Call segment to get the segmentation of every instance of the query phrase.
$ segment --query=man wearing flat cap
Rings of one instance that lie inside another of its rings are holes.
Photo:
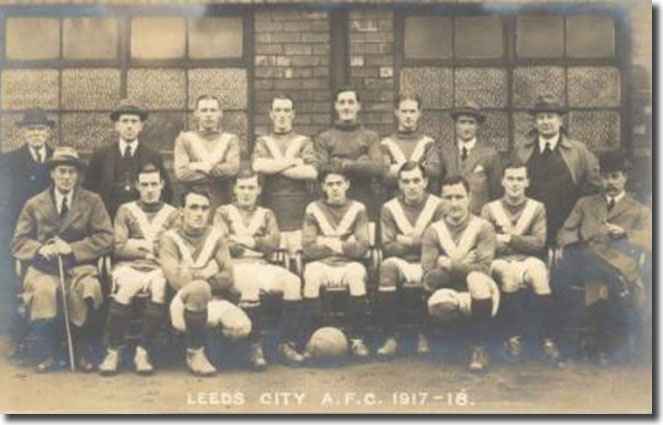
[[[561,259],[552,278],[567,285],[573,284],[584,285],[600,281],[604,286],[599,291],[599,300],[591,308],[592,322],[598,331],[599,340],[597,350],[599,362],[605,362],[613,349],[610,345],[609,336],[616,333],[617,322],[623,318],[625,300],[641,302],[644,290],[640,273],[640,256],[644,253],[651,253],[652,241],[651,212],[624,190],[628,177],[627,163],[620,152],[608,152],[600,157],[600,176],[603,192],[579,199],[557,235]]]
[[[76,186],[82,164],[75,149],[71,147],[58,147],[47,162],[52,180],[52,186],[28,200],[19,216],[12,244],[13,255],[27,267],[23,283],[23,301],[29,305],[30,320],[42,346],[39,351],[43,356],[36,370],[46,372],[56,367],[58,354],[58,308],[61,284],[59,272],[60,259],[63,266],[67,297],[68,314],[77,341],[79,366],[84,370],[91,370],[94,366],[91,360],[91,345],[99,338],[100,310],[103,299],[96,263],[98,258],[110,252],[112,246],[113,232],[109,217],[99,196]]]
[[[502,169],[499,153],[493,148],[479,141],[477,135],[479,128],[485,121],[486,117],[482,112],[478,105],[473,102],[467,102],[450,112],[455,124],[456,141],[452,144],[443,144],[442,149],[442,157],[447,176],[454,175],[461,175],[466,179],[470,186],[469,194],[470,198],[470,210],[472,214],[480,215],[483,205],[492,200],[498,199],[501,195],[502,191],[501,183]]]
[[[120,103],[119,107],[109,115],[119,136],[119,141],[95,149],[92,155],[83,187],[100,195],[111,217],[115,217],[117,210],[121,204],[139,199],[136,185],[138,170],[148,163],[152,163],[158,167],[164,179],[163,202],[169,202],[172,196],[172,191],[167,172],[160,154],[140,141],[139,137],[149,113],[125,99]]]
[[[543,203],[546,209],[548,235],[547,236],[547,246],[553,245],[555,236],[577,201],[580,197],[598,191],[600,187],[597,170],[598,166],[596,158],[583,143],[572,139],[564,131],[562,118],[567,112],[566,108],[554,95],[544,94],[539,96],[533,108],[528,111],[535,119],[535,129],[529,138],[514,147],[513,154],[516,160],[526,164],[530,185],[527,191],[527,196]]]

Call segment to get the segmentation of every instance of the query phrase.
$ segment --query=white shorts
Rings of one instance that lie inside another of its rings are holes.
[[[282,267],[270,264],[250,263],[234,263],[233,268],[235,286],[241,293],[241,301],[258,301],[260,297],[260,292],[273,293],[282,293],[285,300],[292,301],[296,301],[301,299],[301,282],[298,276],[286,269]]]
[[[141,271],[136,269],[129,265],[120,265],[112,270],[113,281],[112,296],[118,303],[126,305],[130,303],[133,298],[140,293],[150,293],[153,302],[158,303],[164,303],[165,299],[167,283],[164,275],[162,269],[157,269],[149,271]]]
[[[320,287],[331,288],[348,288],[351,296],[362,296],[366,294],[366,272],[365,268],[361,263],[355,262],[334,266],[318,261],[314,261],[306,265],[304,272],[304,298],[318,298]]]
[[[403,276],[405,284],[418,284],[422,283],[423,271],[421,263],[411,263],[401,258],[395,257],[390,257],[384,260],[383,264],[392,264],[396,265]]]

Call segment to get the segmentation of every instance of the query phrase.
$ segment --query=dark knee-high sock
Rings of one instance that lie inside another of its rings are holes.
[[[198,349],[205,346],[207,335],[207,323],[208,309],[203,310],[198,312],[194,312],[189,310],[185,310],[184,316],[187,332],[187,348],[192,349]]]
[[[493,303],[491,298],[479,300],[475,299],[471,299],[472,323],[473,339],[475,344],[484,346],[488,344],[490,336],[492,320],[492,313]]]
[[[300,326],[302,318],[302,301],[297,300],[295,301],[283,301],[283,311],[281,329],[280,342],[291,342],[296,343],[300,338],[299,331],[300,333]]]
[[[143,318],[141,338],[140,344],[143,348],[148,349],[150,348],[167,316],[166,305],[149,301],[145,307]]]
[[[500,305],[500,310],[502,333],[502,337],[507,338],[523,335],[526,321],[524,314],[523,301],[524,303],[523,291],[516,291],[512,292],[504,292],[501,294]]]
[[[243,307],[243,309],[249,318],[251,322],[251,332],[248,337],[248,340],[251,344],[260,342],[261,338],[261,322],[262,318],[261,311],[261,306],[258,302],[257,304]]]
[[[557,340],[557,333],[555,325],[554,308],[554,300],[551,294],[545,295],[535,295],[534,300],[534,313],[536,329],[541,339],[548,339]]]
[[[387,338],[394,337],[396,336],[396,327],[400,320],[400,310],[398,306],[398,291],[378,291],[377,296],[377,312],[378,327],[382,329]]]
[[[304,337],[308,340],[308,339],[312,334],[320,325],[322,310],[322,304],[320,298],[305,298],[303,301],[303,312],[302,316],[305,333]]]
[[[368,305],[366,296],[351,296],[349,302],[348,309],[350,324],[350,338],[363,339],[367,322]]]
[[[124,338],[125,332],[129,318],[130,310],[130,306],[119,303],[112,299],[109,311],[107,326],[107,330],[109,347],[113,349],[118,349],[124,342]]]

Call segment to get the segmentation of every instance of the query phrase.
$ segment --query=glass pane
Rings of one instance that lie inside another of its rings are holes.
[[[137,59],[168,59],[183,58],[185,50],[185,21],[181,18],[133,18],[131,32],[131,48],[132,58]]]
[[[401,71],[400,80],[401,91],[406,92],[413,92],[421,97],[424,108],[451,108],[453,103],[452,70],[449,68],[408,68]]]
[[[455,35],[455,56],[458,58],[470,58],[474,59],[495,58],[503,56],[503,29],[501,16],[479,16],[477,17],[457,17],[454,25]]]
[[[63,21],[63,55],[65,59],[112,59],[117,57],[118,53],[118,21],[113,18],[97,18],[81,17],[79,18],[65,18]]]
[[[580,141],[586,144],[588,148],[595,151],[615,149],[620,147],[620,117],[619,113],[612,111],[572,111],[570,114],[570,131],[572,138]]]
[[[448,112],[425,110],[420,120],[420,130],[424,133],[434,138],[440,145],[452,143],[454,139],[454,124]]]
[[[499,107],[506,106],[507,97],[506,84],[506,70],[497,68],[459,68],[455,70],[455,105],[459,105],[469,101],[475,102],[480,108],[491,107]]]
[[[7,113],[2,115],[0,126],[0,138],[2,145],[2,151],[5,152],[16,149],[22,146],[25,141],[21,136],[20,129],[16,124],[19,121],[23,119],[23,113]],[[48,118],[56,122],[51,139],[47,142],[53,146],[57,145],[58,137],[58,116],[54,113],[48,113]]]
[[[532,15],[528,16],[519,16],[517,20],[516,43],[517,56],[534,58],[543,57],[562,57],[564,52],[564,30],[563,17],[553,16]]]
[[[147,145],[159,151],[172,151],[173,149],[175,140],[180,132],[184,130],[186,115],[184,112],[160,112],[158,113],[151,113],[147,120],[143,131],[140,137],[141,141]]]
[[[201,18],[189,19],[189,36],[188,40],[189,44],[189,57],[194,59],[225,58],[241,57],[243,45],[243,23],[241,17],[215,17],[213,18]]]
[[[59,109],[59,87],[58,83],[59,71],[55,70],[8,70],[2,72],[2,92],[1,96],[3,109],[22,109],[34,107],[40,107],[46,109]]]
[[[407,58],[424,59],[430,59],[451,58],[452,54],[452,27],[451,18],[434,16],[436,17],[408,17],[405,22],[405,55]]]
[[[7,18],[6,23],[6,54],[8,59],[25,60],[32,60],[55,59],[59,58],[60,48],[60,43],[59,20],[50,18]]]
[[[62,71],[62,108],[67,109],[99,110],[104,109],[111,109],[115,107],[119,101],[120,95],[120,71],[116,69],[66,69]]]
[[[223,109],[245,109],[247,106],[247,78],[246,71],[241,69],[220,69],[202,68],[188,70],[189,96],[189,107],[191,110],[195,109],[195,102],[198,97],[204,94],[211,94],[217,96],[221,100]]]
[[[113,125],[109,117],[109,113],[62,113],[62,143],[68,145],[76,147],[80,151],[90,152],[96,147],[113,142],[116,138]]]
[[[568,81],[569,105],[574,106],[585,106],[583,107],[597,106],[602,107],[619,106],[620,102],[620,73],[618,69],[613,67],[570,67],[568,70]]]
[[[499,151],[505,152],[509,149],[508,132],[508,115],[504,112],[488,112],[486,115],[486,120],[480,127],[478,131],[478,137],[481,143],[485,143]]]
[[[533,106],[539,94],[546,93],[550,93],[556,95],[560,100],[565,100],[565,75],[564,68],[560,67],[529,67],[525,68],[515,68],[513,76],[513,96],[515,108],[528,108]]]
[[[517,112],[513,113],[514,131],[514,145],[522,143],[527,139],[531,137],[531,133],[534,129],[535,123],[533,117],[529,113],[525,112]]]
[[[186,93],[185,71],[176,69],[132,69],[128,71],[127,86],[128,98],[133,100],[145,108],[152,109],[185,109],[186,105],[185,99]]]
[[[576,15],[567,17],[567,55],[571,57],[586,58],[590,58],[613,57],[615,49],[615,42],[614,23],[613,19],[609,17],[590,15]]]

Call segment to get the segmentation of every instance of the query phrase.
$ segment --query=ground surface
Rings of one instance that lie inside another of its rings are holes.
[[[533,361],[518,366],[494,364],[490,373],[478,376],[467,373],[463,364],[410,358],[403,358],[387,363],[353,364],[338,368],[292,368],[276,365],[259,374],[238,369],[226,370],[212,378],[191,377],[182,366],[171,367],[145,379],[125,370],[114,378],[103,378],[94,374],[59,372],[43,375],[34,374],[31,368],[18,366],[0,359],[0,412],[5,413],[250,413],[342,413],[544,413],[644,413],[652,411],[651,368],[647,366],[615,366],[605,370],[586,363],[575,363],[562,370],[544,368]]]

